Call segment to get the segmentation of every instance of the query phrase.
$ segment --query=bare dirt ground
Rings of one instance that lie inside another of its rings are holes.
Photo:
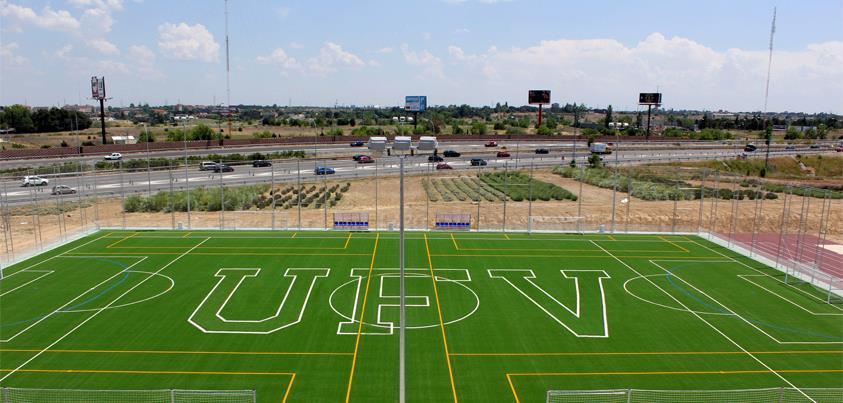
[[[580,196],[579,201],[494,202],[482,201],[479,205],[473,202],[429,202],[421,183],[423,176],[408,176],[405,183],[405,221],[408,228],[430,228],[437,213],[471,213],[474,226],[484,230],[568,230],[614,230],[618,232],[649,231],[713,231],[725,234],[753,232],[778,234],[783,227],[787,233],[796,234],[801,230],[810,235],[819,235],[821,215],[827,215],[827,240],[843,244],[843,202],[834,199],[824,211],[822,199],[791,197],[786,207],[782,197],[776,200],[743,200],[739,201],[712,199],[689,201],[646,201],[618,192],[614,198],[614,225],[613,229],[613,191],[585,184],[544,171],[538,171],[534,174],[537,179],[556,184]],[[220,228],[233,229],[254,228],[273,229],[323,228],[331,226],[332,212],[368,212],[372,228],[384,229],[399,228],[399,186],[397,177],[351,180],[352,185],[339,204],[326,210],[313,208],[215,212],[169,213],[122,213],[119,198],[100,199],[86,207],[61,214],[10,215],[11,238],[4,230],[4,257],[22,255],[61,241],[80,231],[107,227],[111,228],[134,227],[171,229],[176,228]],[[458,177],[460,173],[434,173],[436,177]],[[806,210],[804,225],[800,228],[800,214]],[[530,223],[529,216],[537,217]],[[328,187],[337,182],[328,181]]]

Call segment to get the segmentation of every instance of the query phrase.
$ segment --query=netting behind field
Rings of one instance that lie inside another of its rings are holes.
[[[546,231],[551,232],[555,231],[560,232],[578,232],[582,231],[580,224],[581,217],[571,216],[530,216],[529,219],[528,231]]]
[[[213,403],[254,403],[256,398],[254,391],[247,390],[237,391],[185,390],[85,390],[55,389],[0,388],[0,403],[51,403],[55,402],[78,403]]]
[[[547,392],[547,403],[567,403],[580,402],[603,403],[664,403],[701,402],[726,403],[817,402],[843,402],[843,388],[829,388],[825,389],[815,388],[804,389],[786,388],[769,388],[765,389],[731,390],[647,390],[627,389],[605,390],[552,390]]]

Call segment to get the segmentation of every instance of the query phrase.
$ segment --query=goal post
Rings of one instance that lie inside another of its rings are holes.
[[[345,230],[364,231],[369,229],[369,212],[333,212],[333,229],[338,230]]]
[[[529,216],[528,225],[528,232],[538,231],[539,232],[545,231],[550,232],[580,232],[582,231],[580,223],[582,217],[574,216]]]
[[[792,402],[815,401],[843,401],[843,388],[800,388],[778,387],[776,388],[729,390],[652,390],[630,389],[596,390],[548,390],[546,397],[546,403],[592,402],[601,403],[643,403],[704,402],[716,403],[739,402]]]
[[[172,389],[150,390],[104,390],[82,389],[53,389],[0,387],[0,402],[7,403],[68,402],[129,403],[202,403],[206,402],[233,403],[256,403],[256,397],[255,390],[182,390]]]
[[[435,220],[433,224],[433,228],[439,230],[462,230],[467,231],[471,229],[471,214],[463,213],[436,213]]]

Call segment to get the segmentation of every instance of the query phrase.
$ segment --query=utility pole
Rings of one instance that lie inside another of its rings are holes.
[[[228,134],[231,138],[232,130],[232,114],[230,96],[230,72],[229,49],[228,9],[227,5],[229,0],[225,0],[225,25],[226,47],[226,91],[227,105],[228,127]],[[223,143],[222,136],[220,136],[220,145],[224,144]]]

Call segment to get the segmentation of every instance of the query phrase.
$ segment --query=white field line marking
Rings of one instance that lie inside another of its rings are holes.
[[[764,277],[761,275],[739,275],[737,276],[760,288],[774,295],[787,302],[812,315],[821,316],[843,316],[843,313],[828,313],[814,312],[789,299],[786,297],[779,294],[774,291],[767,288],[751,280],[750,277]]]
[[[169,236],[151,235],[137,236],[133,239],[182,239],[198,238],[202,239],[206,238],[217,239],[275,239],[329,239],[346,240],[347,236],[329,236],[309,235],[301,231],[293,238],[286,234],[275,236],[266,235],[264,236],[245,236],[227,235],[215,236],[202,231],[193,231],[192,235],[185,238],[181,236]],[[521,241],[556,241],[579,242],[591,242],[593,239],[583,238],[510,238],[502,237],[498,238],[486,237],[464,237],[462,236],[457,238],[458,241],[465,240],[490,241],[512,241],[516,242]],[[594,239],[595,241],[604,242],[657,243],[664,243],[663,241],[652,239],[623,239],[614,241],[610,239]],[[356,239],[374,239],[374,234],[361,233],[354,235]],[[450,236],[442,237],[430,237],[429,235],[428,240],[450,240]],[[404,239],[413,240],[423,240],[423,237],[414,237],[409,234]],[[383,233],[380,237],[390,239],[398,239],[398,236],[391,236]],[[692,243],[695,241],[685,240],[671,240],[675,243]],[[119,236],[109,236],[108,239],[120,239],[125,237]],[[518,235],[516,234],[501,234],[503,236]],[[265,232],[268,233],[272,231],[268,227]],[[302,249],[307,249],[303,245]]]
[[[4,277],[10,277],[18,272],[27,270],[34,267],[71,252],[82,247],[94,242],[108,237],[112,233],[109,233],[104,235],[97,238],[91,240],[75,247],[59,254],[57,254],[46,259],[30,265],[23,269],[17,271]]]
[[[189,253],[208,240],[207,238],[187,251],[177,257],[159,269],[151,275],[147,277],[114,299],[102,309],[97,311],[43,349],[13,370],[8,373],[0,379],[1,382],[34,360],[42,354],[60,342],[75,331],[107,309],[123,297],[128,294],[141,285],[154,275],[159,273]]]
[[[695,286],[686,281],[674,273],[672,273],[660,265],[651,260],[650,262],[666,273],[681,281],[709,299],[719,305],[731,314],[738,318],[779,344],[843,344],[843,341],[835,342],[807,341],[781,341],[731,309],[724,304],[709,295]]]
[[[154,299],[163,295],[170,291],[175,286],[175,281],[170,277],[159,273],[155,274],[151,272],[143,271],[138,271],[130,270],[129,273],[147,274],[161,277],[166,279],[170,282],[170,286],[157,294],[135,301],[117,305],[114,305],[108,308],[95,308],[71,310],[65,310],[61,313],[71,313],[90,312],[107,309],[115,309],[138,304]]]
[[[572,329],[561,320],[549,312],[536,301],[505,277],[500,275],[496,275],[491,272],[496,271],[513,271],[530,272],[529,276],[523,277],[525,280],[543,293],[560,306],[579,319],[580,296],[578,278],[574,278],[577,299],[576,312],[572,310],[544,290],[531,280],[535,278],[534,272],[529,269],[487,269],[490,278],[500,278],[506,282],[558,323],[578,338],[609,338],[609,332],[607,319],[605,299],[605,295],[603,287],[603,279],[611,277],[603,270],[561,270],[562,274],[565,278],[570,279],[565,272],[584,271],[602,272],[607,277],[602,277],[598,278],[598,282],[601,292],[603,323],[603,327],[604,331],[602,335],[581,335]]]
[[[823,299],[806,291],[787,283],[749,265],[736,259],[726,255],[700,243],[693,241],[696,244],[715,253],[743,266],[748,268],[760,274],[771,278],[794,289],[795,290],[801,292],[810,297],[816,299],[820,301],[825,302]],[[829,304],[834,308],[843,311],[843,307],[839,307],[833,304]]]
[[[16,290],[26,286],[50,274],[54,273],[54,271],[48,270],[31,270],[28,272],[37,273],[43,273],[43,274],[14,288],[13,288],[2,293],[0,293],[0,297],[1,297]],[[14,273],[16,274],[22,272],[19,271]]]
[[[668,296],[701,321],[714,330],[735,346],[791,387],[795,389],[812,402],[817,402],[792,383],[770,367],[723,332],[700,315],[692,310],[686,305],[669,293],[660,287],[648,278],[641,276],[643,275],[625,262],[600,246],[596,243],[593,244],[602,250],[611,257],[626,267],[637,275],[644,278],[654,286]]]
[[[242,284],[244,280],[248,277],[252,278],[257,277],[261,269],[258,268],[256,272],[252,275],[243,276],[215,313],[215,316],[223,322],[236,323],[261,323],[269,321],[280,316],[283,309],[292,290],[294,289],[298,276],[294,275],[290,276],[290,270],[325,270],[328,274],[320,277],[327,277],[330,273],[331,268],[289,268],[284,272],[284,277],[293,277],[278,308],[273,316],[270,316],[260,320],[237,320],[225,319],[221,314],[221,312]],[[253,270],[255,269],[235,269],[233,270]],[[232,270],[230,269],[226,268],[226,270]]]
[[[290,270],[328,270],[322,275],[316,275],[310,284],[302,306],[295,321],[267,331],[245,331],[223,330],[208,330],[198,323],[193,320],[195,316],[214,292],[224,281],[224,277],[220,279],[188,318],[188,322],[204,333],[209,334],[270,334],[301,322],[312,292],[317,282],[318,278],[325,278],[329,276],[331,268],[323,268],[319,269],[313,268],[288,268],[283,276],[287,277]],[[287,292],[277,313],[273,318],[279,316],[284,303],[291,290],[297,276],[293,275],[294,280]],[[227,303],[229,298],[235,293],[231,292],[225,302]],[[263,321],[244,321],[247,322],[264,322]],[[227,321],[230,322],[240,322],[238,321]],[[242,283],[242,278],[238,285]],[[239,269],[243,271],[248,269]]]
[[[147,259],[146,255],[142,257],[136,256],[132,258],[141,259],[122,270],[107,278],[101,282],[84,291],[69,301],[50,313],[42,317],[35,322],[6,339],[0,340],[0,342],[9,342],[21,334],[57,313],[61,312],[64,308],[83,296],[87,294],[125,272],[129,271],[131,268]]]
[[[647,303],[667,309],[669,309],[681,312],[688,312],[687,310],[680,308],[659,303],[645,299],[629,290],[628,284],[636,280],[641,279],[644,277],[665,277],[669,275],[665,274],[652,274],[639,277],[633,277],[626,281],[623,285],[624,290],[630,295],[638,299],[643,302]],[[715,312],[695,311],[701,314],[712,315],[731,316],[730,314],[723,312]]]
[[[343,323],[358,323],[357,317],[356,313],[363,279],[366,275],[358,275],[354,272],[357,271],[368,274],[369,268],[351,268],[350,277],[357,277],[340,285],[333,290],[329,297],[329,305],[334,313],[335,313],[349,322],[339,322],[337,329],[336,335],[356,335],[358,332],[343,332],[342,327]],[[458,322],[473,315],[479,308],[480,300],[476,293],[469,287],[462,283],[472,281],[470,273],[468,269],[434,269],[435,272],[454,272],[448,277],[443,277],[442,274],[436,275],[436,281],[441,282],[448,282],[462,286],[474,296],[476,303],[474,309],[462,317],[443,323],[447,325]],[[355,282],[357,283],[354,295],[354,303],[352,309],[351,317],[347,316],[334,306],[333,300],[336,293],[347,285]],[[363,335],[392,335],[394,330],[394,322],[388,326],[376,323],[370,323],[363,321],[365,325],[379,328],[388,329],[389,333],[365,332],[360,333]],[[424,325],[408,326],[407,329],[421,329],[439,327],[438,323],[431,325]],[[405,268],[405,271],[414,272],[429,272],[429,268]],[[397,272],[400,268],[372,268],[373,273],[379,271],[392,271]],[[399,275],[396,273],[385,275],[380,275],[381,277],[386,276],[393,277]],[[416,273],[409,273],[414,277],[422,278]],[[465,275],[457,279],[457,273]],[[426,279],[430,275],[424,275]],[[429,295],[423,298],[429,298]]]

